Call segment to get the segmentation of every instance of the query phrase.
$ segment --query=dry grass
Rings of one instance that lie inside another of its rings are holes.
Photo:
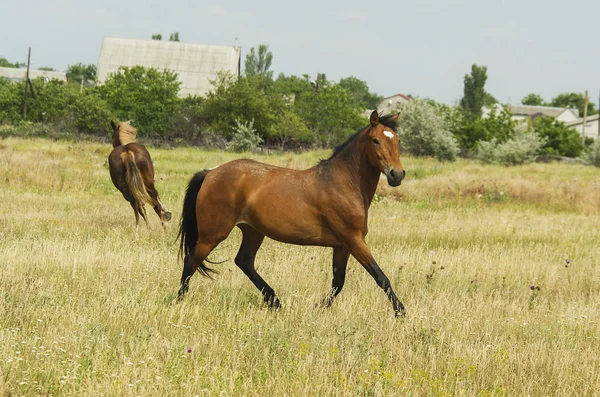
[[[383,188],[372,208],[368,243],[410,313],[407,319],[394,319],[389,302],[362,268],[352,259],[345,289],[330,310],[314,309],[330,286],[330,250],[265,242],[257,258],[257,268],[277,291],[285,306],[275,313],[263,307],[259,293],[231,261],[219,266],[221,273],[214,282],[196,276],[183,303],[174,301],[182,265],[176,260],[175,224],[165,233],[152,213],[151,229],[141,228],[139,241],[133,241],[133,212],[111,184],[104,161],[111,148],[106,145],[10,139],[0,141],[0,395],[257,395],[289,396],[472,395],[598,395],[600,391],[600,272],[599,175],[597,169],[568,165],[534,165],[512,168],[485,166],[466,161],[445,165],[429,160],[404,159],[408,181],[398,189]],[[152,150],[162,200],[178,220],[185,185],[193,172],[238,157],[232,154],[191,149]],[[296,155],[253,156],[265,162],[306,168],[327,152]],[[240,238],[235,232],[214,255],[214,259],[234,257]]]

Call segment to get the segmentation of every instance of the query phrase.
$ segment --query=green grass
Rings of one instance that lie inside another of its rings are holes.
[[[175,301],[182,266],[176,255],[176,227],[186,183],[194,172],[242,156],[192,148],[150,149],[157,170],[157,187],[174,220],[165,233],[154,213],[150,217],[151,228],[141,227],[136,241],[132,210],[111,183],[105,161],[111,147],[102,144],[8,138],[0,143],[0,395],[182,395],[288,396],[475,395],[596,395],[600,393],[600,265],[600,174],[598,169],[576,165],[538,164],[509,168],[484,165],[466,160],[446,164],[427,159],[403,158],[408,180],[399,188],[381,186],[370,212],[368,245],[408,310],[408,318],[395,319],[389,302],[361,266],[351,258],[346,286],[330,310],[315,309],[331,283],[331,249],[293,246],[267,240],[257,256],[257,270],[276,290],[285,307],[275,312],[264,307],[260,294],[232,262],[241,238],[237,230],[212,255],[213,260],[225,259],[214,282],[196,275],[183,302]],[[298,154],[244,155],[278,165],[305,169],[328,155],[328,151]]]

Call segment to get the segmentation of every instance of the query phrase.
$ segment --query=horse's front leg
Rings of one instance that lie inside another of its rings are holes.
[[[392,304],[396,316],[400,316],[404,317],[406,314],[404,306],[399,300],[396,295],[387,276],[383,272],[374,259],[368,247],[361,236],[352,240],[349,245],[349,251],[374,279],[379,287],[383,289]]]

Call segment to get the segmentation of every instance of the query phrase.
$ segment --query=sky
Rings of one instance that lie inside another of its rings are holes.
[[[257,0],[162,1],[106,0],[102,1],[68,0],[0,0],[0,56],[12,61],[26,62],[28,46],[32,48],[32,67],[49,66],[61,71],[73,63],[97,64],[103,37],[150,39],[152,34],[161,33],[166,40],[171,32],[178,32],[182,42],[232,46],[237,39],[244,55],[260,44],[267,44],[273,55],[272,69],[276,74],[295,75],[325,73],[329,81],[351,76],[366,81],[371,91],[384,96],[400,93],[429,98],[449,104],[456,104],[462,96],[464,75],[469,73],[472,63],[488,67],[487,90],[501,102],[517,104],[528,93],[538,93],[547,101],[563,92],[590,92],[590,97],[597,103],[600,87],[600,0],[545,1],[517,0],[425,0],[378,2],[344,0],[261,1]]]

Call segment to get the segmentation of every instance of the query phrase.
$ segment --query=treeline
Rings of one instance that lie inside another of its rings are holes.
[[[381,98],[369,93],[366,83],[353,77],[334,82],[327,80],[325,75],[319,75],[318,81],[311,81],[308,76],[301,77],[280,75],[275,79],[265,74],[237,76],[220,72],[213,82],[213,90],[204,96],[177,97],[180,86],[176,72],[135,66],[130,68],[124,67],[109,76],[104,84],[88,88],[79,85],[39,79],[33,81],[34,95],[28,95],[27,116],[23,119],[24,82],[16,82],[0,79],[0,124],[18,125],[24,121],[58,126],[66,131],[75,131],[86,134],[107,134],[111,119],[132,120],[143,136],[164,140],[183,141],[193,144],[215,144],[230,142],[242,126],[251,126],[252,132],[264,145],[286,147],[330,146],[342,140],[358,128],[368,123],[362,112],[367,107],[375,107]]]
[[[342,78],[339,82],[329,81],[323,73],[313,80],[308,76],[273,76],[269,69],[272,58],[264,45],[246,57],[246,70],[242,77],[220,72],[212,83],[214,88],[204,96],[177,97],[181,85],[175,72],[138,66],[121,68],[101,85],[86,87],[76,82],[33,81],[34,95],[29,95],[27,117],[23,118],[24,82],[13,82],[0,79],[0,124],[12,125],[16,134],[45,133],[49,130],[106,136],[110,131],[110,120],[132,120],[143,138],[222,148],[239,151],[251,150],[260,145],[285,149],[296,148],[329,147],[338,143],[367,123],[363,110],[376,108],[382,97],[370,92],[366,83],[355,77]],[[494,97],[485,91],[487,67],[473,65],[471,72],[465,76],[462,106],[452,107],[427,99],[417,99],[397,109],[400,113],[399,126],[402,150],[417,156],[432,156],[444,161],[452,161],[459,156],[479,158],[483,161],[504,164],[519,164],[531,161],[538,156],[585,157],[592,162],[599,163],[600,145],[592,140],[582,141],[578,132],[551,118],[537,117],[534,121],[516,122],[506,108],[482,116],[482,109],[497,102]],[[561,95],[579,105],[579,95]],[[84,65],[78,65],[82,71],[76,72],[84,76]],[[592,105],[587,114],[595,111]]]

